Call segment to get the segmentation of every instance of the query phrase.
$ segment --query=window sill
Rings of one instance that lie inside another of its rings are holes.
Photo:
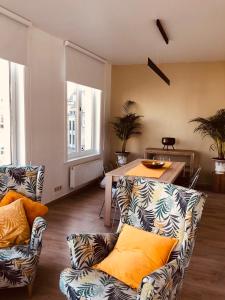
[[[69,165],[72,164],[76,164],[74,165],[87,162],[95,160],[102,158],[102,155],[100,154],[90,154],[92,155],[88,155],[80,157],[68,159],[64,164],[66,165],[69,164]]]

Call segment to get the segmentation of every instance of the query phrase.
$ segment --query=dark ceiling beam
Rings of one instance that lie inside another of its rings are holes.
[[[148,57],[148,66],[163,80],[169,85],[170,85],[170,81],[168,77],[154,64],[152,60]]]
[[[163,38],[167,45],[169,43],[169,39],[161,23],[159,19],[157,19],[156,22],[156,24]]]

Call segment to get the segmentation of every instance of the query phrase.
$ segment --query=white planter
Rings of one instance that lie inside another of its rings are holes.
[[[214,159],[215,161],[215,173],[218,174],[225,174],[225,160]]]
[[[126,164],[127,164],[128,160],[128,154],[130,153],[126,152],[124,153],[122,152],[117,152],[115,153],[117,158],[117,162],[118,166],[122,166]]]

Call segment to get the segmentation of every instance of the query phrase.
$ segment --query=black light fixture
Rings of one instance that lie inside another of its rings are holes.
[[[148,57],[148,66],[163,80],[169,85],[170,85],[170,81],[168,77],[160,70],[152,60]]]
[[[166,44],[168,44],[169,43],[169,39],[162,25],[160,20],[158,18],[156,21],[156,24]]]
[[[169,85],[170,85],[170,81],[168,77],[162,72],[152,60],[148,57],[148,66],[163,80]],[[156,22],[156,24],[166,44],[170,43],[169,42],[169,39],[159,19],[157,19]]]

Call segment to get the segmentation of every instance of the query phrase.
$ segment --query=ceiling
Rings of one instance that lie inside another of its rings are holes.
[[[33,25],[39,28],[65,40],[69,40],[105,58],[114,64],[135,64],[146,63],[148,55],[157,63],[174,62],[208,61],[225,60],[225,0],[37,0],[0,0],[0,5],[32,21]],[[165,44],[155,24],[157,18],[161,19],[170,39],[169,45]]]

